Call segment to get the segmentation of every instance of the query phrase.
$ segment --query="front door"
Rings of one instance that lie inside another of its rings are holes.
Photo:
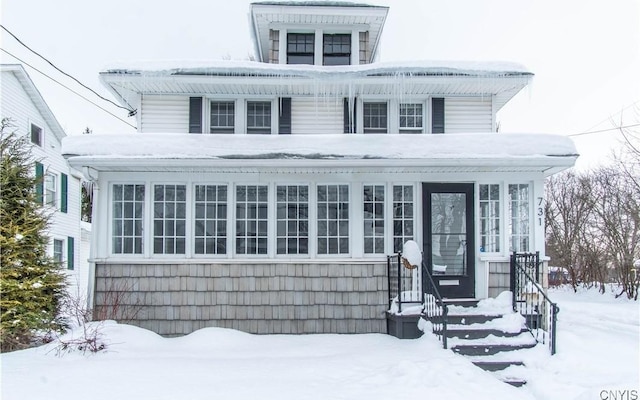
[[[423,239],[425,260],[441,295],[446,298],[471,298],[475,297],[474,276],[475,272],[474,263],[474,209],[473,205],[474,193],[474,183],[423,183]]]

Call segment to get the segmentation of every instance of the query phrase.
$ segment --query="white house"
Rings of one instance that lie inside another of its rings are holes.
[[[0,68],[1,74],[1,94],[0,113],[2,118],[10,118],[15,130],[19,134],[28,136],[33,145],[32,152],[35,160],[34,173],[43,177],[42,184],[36,188],[40,199],[51,214],[49,231],[50,243],[49,252],[61,265],[67,273],[71,293],[86,293],[87,285],[86,272],[88,268],[87,253],[83,259],[80,251],[81,235],[80,221],[81,217],[80,182],[82,174],[70,168],[61,153],[61,141],[66,135],[42,96],[22,66],[14,64],[1,64]]]
[[[137,111],[138,134],[130,135],[89,135],[65,138],[63,154],[95,184],[92,257],[95,313],[130,321],[165,335],[185,334],[202,327],[220,326],[258,333],[345,333],[386,332],[385,310],[389,309],[386,256],[399,251],[406,240],[413,239],[422,246],[429,269],[443,272],[433,277],[445,297],[486,298],[509,288],[509,253],[515,251],[544,251],[543,178],[573,165],[577,156],[573,142],[565,137],[537,134],[521,135],[496,133],[496,113],[534,77],[521,65],[501,63],[424,62],[404,63],[377,63],[378,43],[389,8],[341,2],[254,2],[249,9],[258,62],[222,62],[122,65],[100,72],[101,80],[123,105]]]

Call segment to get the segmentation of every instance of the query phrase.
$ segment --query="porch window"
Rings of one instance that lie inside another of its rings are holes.
[[[318,254],[349,254],[349,185],[317,185],[317,232]]]
[[[363,121],[364,133],[387,133],[387,102],[365,102],[363,105]]]
[[[236,187],[236,254],[267,254],[268,220],[268,186],[264,185],[240,185]]]
[[[226,254],[227,240],[227,185],[196,185],[194,195],[195,215],[194,254]]]
[[[309,190],[307,185],[278,185],[276,197],[277,219],[277,254],[308,254],[309,227],[308,212]]]
[[[315,33],[287,33],[287,64],[305,64],[314,65],[314,53]]]
[[[154,185],[154,231],[153,252],[156,254],[185,254],[186,230],[186,185]]]
[[[500,185],[496,184],[479,184],[480,218],[480,251],[489,253],[500,252]]]
[[[115,184],[113,187],[113,221],[112,244],[113,253],[118,254],[142,254],[143,250],[143,222],[145,195],[145,186],[141,184]]]
[[[351,61],[351,34],[323,34],[323,65],[350,65]]]
[[[385,214],[384,210],[385,194],[385,189],[384,185],[364,185],[363,190],[363,194],[364,252],[366,254],[384,254],[385,250],[384,242],[385,230]]]
[[[35,124],[31,123],[30,126],[30,137],[31,143],[41,147],[43,146],[43,129]]]
[[[394,253],[401,251],[404,243],[408,240],[414,240],[414,210],[413,189],[413,185],[393,185],[393,233]]]
[[[528,184],[511,184],[508,186],[509,198],[509,212],[510,218],[509,222],[510,242],[510,251],[522,252],[526,252],[530,250],[530,217],[529,194],[530,189]]]
[[[423,133],[423,105],[420,103],[402,103],[399,108],[399,127],[401,133]]]
[[[271,101],[247,101],[247,133],[252,134],[271,134]]]
[[[212,101],[210,104],[210,133],[234,133],[234,127],[235,123],[234,116],[234,102],[230,101],[221,102],[219,101]]]
[[[57,179],[56,175],[51,173],[47,173],[44,178],[45,200],[45,204],[51,206],[57,206]]]
[[[53,258],[56,263],[60,265],[62,265],[63,261],[64,261],[63,256],[64,258],[64,240],[57,239],[53,239]]]

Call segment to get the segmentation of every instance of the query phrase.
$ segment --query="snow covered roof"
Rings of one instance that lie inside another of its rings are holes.
[[[63,143],[62,153],[72,165],[79,167],[89,166],[97,169],[151,165],[159,167],[205,165],[209,167],[224,166],[323,166],[330,167],[337,166],[444,167],[467,167],[478,168],[496,166],[503,166],[511,168],[525,167],[532,170],[545,171],[553,169],[564,169],[573,165],[577,156],[577,151],[571,139],[563,136],[536,134],[503,134],[493,133],[426,135],[404,134],[359,135],[355,134],[317,135],[205,135],[183,134],[145,134],[120,135],[82,135],[67,137]]]

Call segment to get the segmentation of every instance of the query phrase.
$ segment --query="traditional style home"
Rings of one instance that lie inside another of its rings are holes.
[[[123,105],[136,112],[137,134],[87,135],[65,138],[63,154],[94,183],[92,267],[93,300],[96,316],[126,320],[164,335],[181,335],[208,326],[227,327],[255,333],[353,333],[386,332],[386,312],[389,308],[386,256],[400,250],[407,239],[418,242],[443,297],[487,299],[509,289],[509,254],[513,251],[539,251],[544,258],[544,178],[573,165],[578,154],[570,138],[550,135],[496,133],[496,113],[531,81],[533,74],[522,66],[506,63],[444,62],[382,63],[376,61],[388,8],[350,2],[257,2],[249,7],[257,61],[122,65],[100,72],[101,81]]]
[[[1,64],[0,68],[1,74],[1,103],[0,112],[2,119],[7,118],[12,126],[8,127],[10,131],[15,130],[18,134],[28,136],[32,145],[32,153],[35,160],[34,173],[43,179],[36,189],[39,198],[51,216],[48,234],[50,238],[50,254],[67,271],[70,294],[86,293],[88,264],[86,255],[83,260],[80,254],[81,228],[80,173],[69,168],[61,153],[61,141],[66,135],[42,96],[23,67],[17,64]]]

